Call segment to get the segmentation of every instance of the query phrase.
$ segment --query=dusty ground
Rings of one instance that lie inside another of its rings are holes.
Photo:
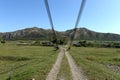
[[[68,60],[68,62],[70,66],[72,74],[72,76],[73,80],[87,80],[87,79],[84,75],[82,71],[82,69],[78,68],[73,59],[69,53],[70,52],[65,51],[65,54]]]
[[[48,74],[48,77],[47,75],[46,80],[56,80],[57,79],[57,75],[59,71],[60,67],[64,54],[64,50],[62,48],[58,56],[56,61],[51,70]]]
[[[61,49],[61,50],[58,56],[56,61],[51,70],[48,74],[48,77],[47,75],[46,80],[56,80],[57,79],[57,75],[59,72],[59,71],[63,57],[64,57],[64,53],[67,58],[68,62],[68,63],[70,67],[72,75],[72,80],[88,80],[86,76],[84,76],[84,75],[81,68],[80,67],[78,68],[73,59],[69,53],[69,52],[62,48]],[[65,80],[61,78],[60,80]]]

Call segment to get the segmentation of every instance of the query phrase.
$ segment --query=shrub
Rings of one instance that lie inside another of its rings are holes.
[[[1,43],[4,44],[5,42],[5,40],[1,40]]]

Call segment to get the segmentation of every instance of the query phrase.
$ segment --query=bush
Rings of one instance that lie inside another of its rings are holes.
[[[4,44],[5,42],[5,40],[1,40],[1,43]]]
[[[33,41],[35,42],[30,45],[36,46],[40,46],[40,44],[41,46],[40,41]]]

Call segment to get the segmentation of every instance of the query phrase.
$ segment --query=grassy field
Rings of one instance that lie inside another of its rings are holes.
[[[59,52],[60,51],[53,51],[53,47],[33,46],[20,46],[16,45],[17,42],[13,41],[15,42],[8,42],[5,44],[0,44],[0,80],[6,80],[9,78],[11,78],[11,80],[30,80],[34,78],[37,80],[45,80],[45,78],[52,67],[56,59]],[[72,47],[72,50],[71,48],[70,53],[74,59],[77,65],[81,67],[86,75],[87,77],[88,75],[89,80],[120,80],[120,49],[110,48],[103,48],[79,47]],[[71,75],[70,68],[67,60],[65,56],[62,61],[61,67],[59,73],[57,77],[58,80],[62,77],[66,80],[70,80],[71,79]]]
[[[61,66],[61,67],[57,76],[57,80],[72,80],[72,74],[70,70],[70,69],[67,58],[66,57],[65,55],[62,61]]]
[[[6,79],[11,78],[11,80],[30,80],[34,78],[36,79],[34,80],[45,80],[45,78],[47,75],[47,74],[50,70],[57,57],[58,53],[57,55],[58,52],[53,51],[53,47],[49,47],[35,46],[18,46],[17,47],[16,42],[8,42],[4,45],[0,44],[0,80],[8,80]]]
[[[110,48],[91,48],[77,47],[73,47],[70,52],[72,56],[76,62],[76,64],[82,68],[84,72],[88,77],[91,80],[120,80],[120,75],[119,77],[120,73],[120,49]]]

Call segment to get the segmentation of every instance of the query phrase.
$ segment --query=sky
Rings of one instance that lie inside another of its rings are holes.
[[[0,32],[8,32],[26,28],[35,27],[37,27],[47,29],[51,29],[51,28],[48,17],[45,7],[44,2],[44,0],[0,0]],[[120,34],[120,0],[86,0],[86,3],[80,20],[78,28],[79,28],[83,27],[97,32],[112,33]],[[78,13],[81,2],[81,0],[48,0],[51,12],[55,30],[62,31],[75,28],[74,27],[75,23]]]

